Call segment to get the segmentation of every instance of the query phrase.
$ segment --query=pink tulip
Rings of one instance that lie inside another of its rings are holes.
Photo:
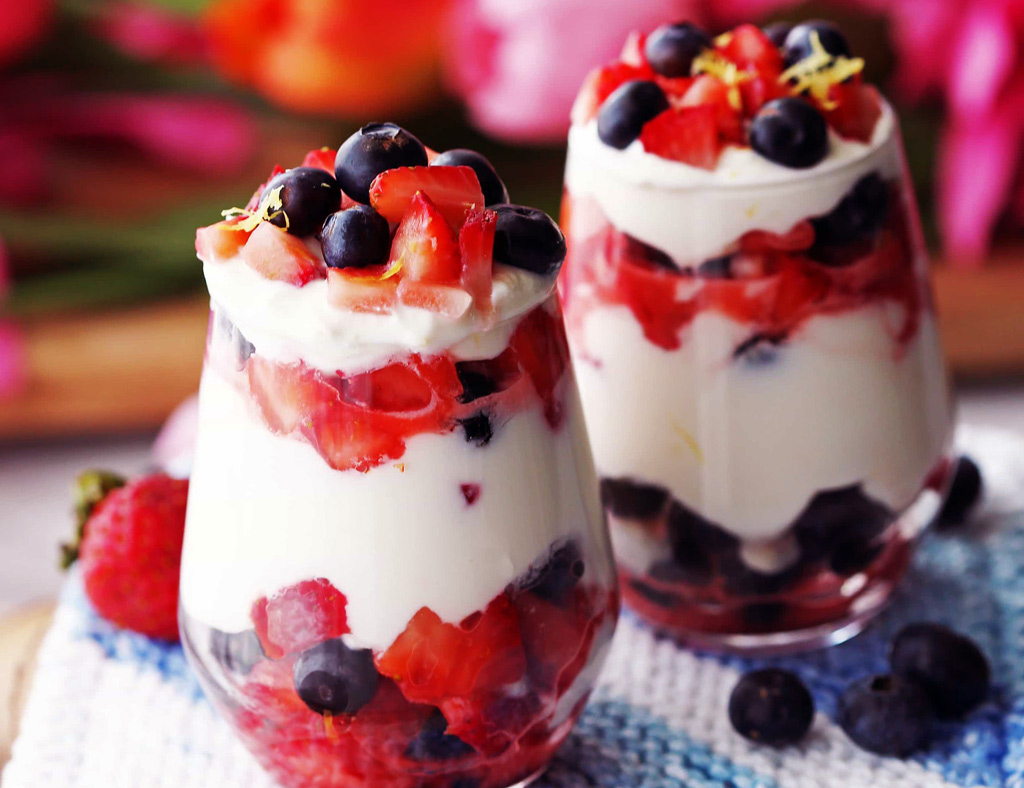
[[[9,0],[3,3],[0,27],[0,65],[7,65],[25,54],[42,36],[50,25],[53,13],[53,0]]]
[[[94,27],[98,34],[126,54],[141,61],[175,64],[200,62],[206,54],[206,40],[196,23],[190,19],[176,15],[155,6],[124,2],[111,2],[102,7],[100,15]]]

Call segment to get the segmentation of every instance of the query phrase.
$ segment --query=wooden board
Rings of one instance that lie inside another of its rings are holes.
[[[0,619],[0,770],[10,757],[10,749],[17,733],[20,718],[32,679],[36,652],[52,619],[54,605],[51,601],[23,607]]]

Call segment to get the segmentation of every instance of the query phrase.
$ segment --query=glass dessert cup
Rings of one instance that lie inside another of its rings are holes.
[[[839,642],[855,634],[881,609],[904,573],[916,540],[937,511],[949,477],[950,402],[918,220],[892,111],[884,105],[870,144],[852,146],[833,136],[831,157],[809,170],[787,170],[758,160],[748,147],[726,150],[716,170],[708,172],[632,150],[603,146],[591,124],[574,124],[570,137],[562,222],[570,250],[560,282],[570,341],[627,605],[645,619],[697,647],[756,653],[782,652]]]
[[[351,373],[327,374],[303,360],[282,362],[262,353],[262,335],[252,344],[214,301],[200,395],[199,440],[192,479],[183,559],[180,616],[185,650],[208,695],[261,764],[286,787],[340,786],[500,788],[524,782],[543,769],[575,722],[593,686],[617,617],[619,592],[558,305],[551,295],[536,306],[471,337],[468,345],[432,353],[394,352]]]

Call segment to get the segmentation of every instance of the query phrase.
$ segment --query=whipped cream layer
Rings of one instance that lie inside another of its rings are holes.
[[[682,267],[724,254],[744,233],[755,229],[784,233],[802,220],[830,212],[862,176],[875,171],[888,180],[900,176],[903,165],[900,143],[892,109],[885,104],[869,144],[845,140],[829,130],[830,154],[813,168],[798,170],[775,164],[747,147],[729,145],[723,151],[715,170],[709,171],[647,153],[638,139],[622,151],[606,146],[598,137],[596,119],[570,130],[565,186],[573,197],[592,196],[614,227],[670,255]]]
[[[456,321],[430,311],[398,304],[390,313],[359,313],[333,306],[329,301],[327,280],[314,280],[301,287],[265,278],[236,255],[228,259],[204,260],[204,273],[212,301],[266,358],[285,363],[301,360],[309,366],[331,373],[355,374],[387,364],[391,358],[413,352],[427,355],[448,350],[459,360],[494,358],[506,347],[517,318],[547,298],[554,289],[555,277],[545,277],[523,270],[501,265],[494,266],[492,296],[496,311],[497,326],[485,321],[473,308]]]
[[[584,552],[587,581],[611,585],[614,577],[593,467],[575,384],[566,386],[565,423],[556,433],[550,429],[539,405],[511,416],[483,448],[467,442],[460,430],[443,435],[423,434],[409,439],[401,463],[390,463],[365,472],[332,470],[309,444],[271,433],[255,415],[252,404],[213,370],[206,369],[200,388],[198,439],[189,498],[180,592],[184,611],[202,623],[229,632],[251,628],[250,610],[254,601],[304,579],[326,578],[348,598],[349,645],[386,650],[420,608],[427,606],[448,622],[457,622],[485,605],[535,562],[547,556],[553,541],[576,536]],[[480,484],[479,498],[470,506],[460,488],[464,484]]]
[[[591,308],[584,318],[581,337],[574,337],[576,369],[599,474],[662,485],[688,506],[743,540],[768,541],[780,536],[818,491],[862,482],[866,493],[900,512],[919,494],[925,478],[948,446],[951,414],[947,383],[933,315],[924,311],[917,333],[905,346],[894,342],[892,326],[901,325],[900,306],[877,301],[851,311],[813,316],[781,345],[764,347],[734,359],[734,350],[750,336],[750,326],[708,309],[697,314],[680,349],[668,352],[647,341],[628,307],[608,305]]]

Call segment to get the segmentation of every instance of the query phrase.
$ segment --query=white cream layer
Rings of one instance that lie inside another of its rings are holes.
[[[632,478],[664,486],[687,505],[744,540],[767,541],[779,536],[819,490],[863,482],[866,493],[900,511],[915,499],[925,478],[947,446],[951,417],[946,378],[933,317],[924,312],[917,334],[898,356],[891,327],[901,324],[889,310],[902,308],[875,303],[845,313],[812,317],[780,347],[765,350],[768,357],[732,359],[733,350],[750,335],[750,327],[713,311],[701,311],[687,330],[681,348],[669,352],[649,342],[626,306],[599,306],[589,311],[574,345],[577,374],[598,469],[603,476]]]
[[[366,472],[332,470],[308,444],[270,433],[251,412],[249,401],[209,369],[201,383],[198,440],[190,489],[180,591],[184,611],[203,623],[229,632],[251,628],[250,609],[255,600],[304,579],[324,577],[347,596],[352,646],[387,649],[418,609],[426,605],[447,621],[456,622],[489,602],[563,536],[580,536],[589,580],[610,584],[614,576],[576,386],[566,386],[566,423],[553,434],[538,407],[512,415],[485,448],[466,443],[460,430],[446,435],[418,435],[409,440],[401,464],[389,463]],[[459,487],[464,483],[479,483],[482,492],[474,505],[468,505]]]
[[[669,254],[679,264],[686,267],[723,254],[745,232],[756,229],[782,233],[803,219],[828,213],[861,177],[872,171],[887,179],[898,177],[902,168],[901,149],[892,110],[886,104],[870,144],[843,140],[830,131],[830,154],[812,169],[796,170],[773,163],[746,147],[730,146],[724,149],[715,171],[708,171],[646,153],[638,139],[624,150],[613,149],[599,140],[595,121],[570,129],[566,185],[573,198],[594,197],[613,226]]]
[[[448,349],[459,359],[493,358],[505,348],[517,318],[547,298],[554,288],[554,277],[543,277],[523,270],[496,264],[492,293],[497,312],[498,327],[489,327],[472,307],[460,320],[450,320],[431,311],[399,305],[389,314],[358,313],[336,307],[329,302],[327,280],[312,281],[301,287],[264,278],[236,255],[228,259],[204,261],[204,272],[211,298],[263,356],[281,362],[302,360],[309,366],[333,373],[340,371],[352,374],[385,365],[390,358],[414,352],[429,354]]]

